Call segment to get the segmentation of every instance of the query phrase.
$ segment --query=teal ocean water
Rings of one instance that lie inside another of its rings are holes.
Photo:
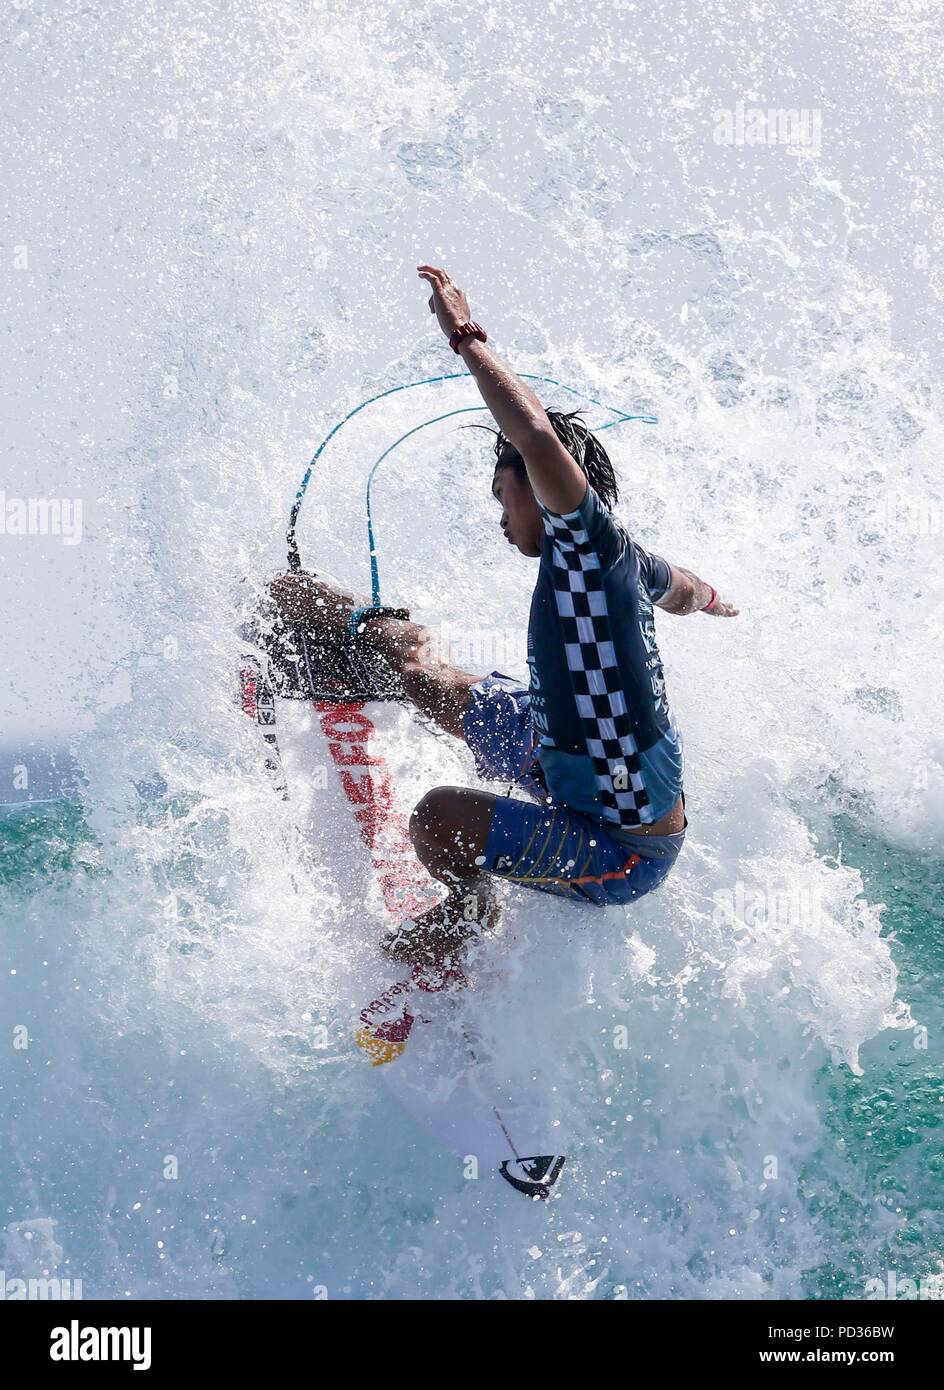
[[[210,1006],[204,1019],[181,1017],[172,1000],[160,999],[154,970],[129,1017],[93,921],[114,887],[101,843],[77,804],[65,802],[5,813],[0,830],[4,959],[17,962],[0,983],[4,1023],[31,1020],[29,1046],[4,1070],[2,1180],[7,1219],[6,1266],[78,1277],[102,1296],[310,1297],[316,1285],[339,1297],[584,1297],[709,1296],[723,1284],[733,1296],[861,1299],[873,1280],[924,1281],[922,1296],[939,1298],[944,1229],[940,1198],[944,1094],[939,977],[942,965],[941,862],[882,843],[847,817],[834,819],[829,849],[860,868],[868,897],[886,903],[882,918],[903,993],[923,1028],[878,1032],[860,1050],[861,1074],[816,1054],[798,1084],[799,1058],[780,1057],[781,1103],[795,1126],[789,1170],[775,1182],[756,1182],[749,1211],[714,1169],[732,1143],[750,1171],[752,1149],[766,1146],[751,1070],[714,1092],[712,1136],[697,1117],[681,1151],[663,1152],[659,1120],[652,1120],[651,1063],[636,1058],[620,1078],[604,1075],[604,1089],[633,1095],[649,1132],[631,1172],[600,1093],[601,1062],[593,1046],[598,1010],[584,1002],[583,1033],[561,1061],[560,1084],[571,1088],[581,1120],[579,1144],[559,1199],[538,1216],[468,1192],[455,1161],[354,1060],[310,1068],[298,1027],[264,1025],[280,1064],[225,1046]],[[162,943],[169,963],[219,948],[219,923],[210,931],[193,915]],[[654,1178],[659,1166],[687,1163],[700,1174],[696,1190]],[[186,819],[192,806],[150,803],[141,818],[151,829],[167,816]],[[745,1272],[737,1225],[762,1226]],[[192,863],[181,862],[177,890],[207,891]],[[554,1268],[534,1271],[536,1243],[553,1245]],[[178,1184],[163,1178],[165,1151],[181,1155]],[[753,1049],[731,1035],[727,1072]],[[665,988],[648,995],[647,1008],[666,1004]],[[112,971],[130,967],[126,952],[116,950]],[[656,1082],[656,1108],[672,1094]],[[698,1207],[713,1202],[721,1227]],[[727,1249],[715,1242],[728,1220]]]
[[[835,846],[861,870],[868,896],[886,904],[882,922],[891,939],[902,990],[920,1027],[902,1035],[881,1034],[863,1046],[861,1078],[827,1066],[818,1079],[817,1090],[829,1135],[852,1158],[859,1181],[850,1189],[831,1194],[829,1205],[839,1244],[833,1259],[808,1275],[810,1297],[857,1297],[875,1266],[874,1238],[884,1231],[882,1270],[925,1282],[927,1295],[940,1298],[944,1229],[941,1188],[944,1171],[944,1075],[940,1040],[944,1029],[939,981],[944,963],[944,916],[941,909],[944,867],[939,856],[902,851],[875,839],[846,818],[835,821]],[[816,1185],[815,1162],[811,1162],[808,1180]]]

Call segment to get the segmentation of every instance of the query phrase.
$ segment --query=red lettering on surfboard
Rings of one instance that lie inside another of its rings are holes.
[[[340,766],[382,766],[382,759],[377,757],[371,757],[359,741],[349,741],[349,747],[341,743],[329,743],[329,750],[335,762]]]
[[[363,705],[351,703],[337,705],[320,701],[314,703],[321,717],[322,728],[327,738],[334,740],[341,739],[348,742],[364,741],[372,736],[375,731],[371,720],[362,714]],[[349,731],[349,726],[353,726],[353,732]]]
[[[342,785],[367,846],[388,914],[396,921],[414,917],[438,902],[427,873],[415,856],[404,809],[397,804],[394,788],[381,756],[369,755],[365,746],[376,732],[361,703],[340,705],[314,701]],[[376,1064],[395,1059],[406,1043],[416,1019],[400,996],[415,988],[430,994],[467,983],[461,971],[453,968],[411,966],[409,979],[398,982],[364,1007],[359,1016],[372,1040],[391,1046],[373,1059]]]
[[[437,901],[426,873],[414,854],[405,811],[397,805],[394,790],[382,757],[370,755],[366,745],[375,734],[374,724],[363,712],[363,703],[342,704],[314,702],[331,756],[339,770],[339,778],[369,850],[387,910],[396,921],[416,916]],[[377,1066],[393,1060],[402,1053],[417,1017],[406,1006],[413,989],[432,994],[467,983],[461,971],[451,968],[413,965],[409,969],[409,978],[401,979],[362,1009],[359,1017],[366,1031],[356,1039]],[[258,671],[249,665],[239,670],[241,709],[251,718],[260,723],[260,687]],[[364,770],[363,775],[355,775],[350,769]],[[266,736],[274,744],[274,733]]]
[[[378,1012],[387,1012],[397,1001],[397,996],[408,990],[410,986],[405,982],[401,981],[396,983],[380,995],[377,999],[373,1000],[363,1008],[360,1014],[360,1018],[363,1023],[368,1024],[372,1023],[372,1016]]]
[[[241,705],[243,712],[253,719],[257,718],[257,680],[256,673],[250,668],[242,668],[239,673],[241,696]]]
[[[414,1016],[405,1010],[400,1017],[389,1023],[374,1025],[372,1034],[377,1038],[387,1042],[405,1043],[409,1036],[415,1021]]]
[[[382,769],[378,776],[373,776],[368,772],[364,777],[357,777],[342,768],[339,774],[342,785],[352,805],[362,806],[368,805],[382,807],[385,812],[393,806],[393,796],[386,770]]]
[[[323,731],[339,768],[340,781],[360,827],[362,839],[370,851],[386,907],[395,921],[414,915],[438,902],[426,873],[416,858],[408,835],[406,814],[398,805],[390,776],[381,756],[369,756],[364,746],[375,734],[374,724],[363,712],[363,703],[337,704],[315,701]],[[347,770],[334,750],[342,750],[345,745],[358,745],[358,756],[350,761],[359,773]]]
[[[466,977],[457,967],[434,966],[414,966],[412,973],[413,983],[420,989],[426,992],[434,993],[443,991],[453,984],[465,986],[467,982]]]

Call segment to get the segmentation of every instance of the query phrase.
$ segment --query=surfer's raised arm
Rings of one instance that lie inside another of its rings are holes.
[[[428,304],[454,349],[462,356],[501,432],[523,460],[533,492],[549,511],[564,516],[579,509],[587,493],[587,476],[561,441],[537,395],[486,344],[484,331],[471,319],[468,297],[443,269],[422,263],[417,272],[433,289]],[[668,565],[672,577],[669,587],[655,603],[665,611],[679,616],[701,611],[719,617],[737,617],[738,610],[720,599],[715,589],[687,569]]]
[[[433,289],[428,305],[452,344],[462,357],[502,433],[523,459],[534,492],[549,510],[558,514],[569,514],[580,505],[587,491],[587,479],[577,463],[558,438],[538,397],[485,343],[483,331],[471,319],[468,298],[443,269],[424,264],[418,267],[418,273]]]

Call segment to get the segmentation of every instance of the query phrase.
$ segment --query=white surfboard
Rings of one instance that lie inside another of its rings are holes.
[[[275,791],[287,800],[298,835],[314,848],[326,823],[357,847],[364,870],[365,911],[361,916],[365,966],[363,1003],[351,1021],[352,1044],[378,1069],[403,1106],[461,1161],[468,1176],[502,1176],[516,1189],[535,1199],[551,1194],[564,1163],[548,1105],[541,1097],[501,1083],[482,1054],[463,1005],[468,980],[462,970],[397,965],[378,945],[386,924],[414,916],[438,900],[434,884],[415,856],[408,834],[408,807],[400,797],[384,755],[384,738],[400,713],[394,705],[379,703],[313,701],[276,696],[266,677],[265,658],[254,652],[240,666],[240,699],[244,712],[257,723]]]

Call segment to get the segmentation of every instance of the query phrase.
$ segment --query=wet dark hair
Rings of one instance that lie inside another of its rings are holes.
[[[558,438],[577,463],[607,508],[612,510],[619,498],[619,490],[613,465],[604,447],[588,429],[581,417],[581,411],[565,412],[547,409],[546,413]],[[501,431],[482,425],[475,425],[471,428],[488,429],[495,437],[496,468],[511,468],[519,477],[528,478],[523,458]]]

